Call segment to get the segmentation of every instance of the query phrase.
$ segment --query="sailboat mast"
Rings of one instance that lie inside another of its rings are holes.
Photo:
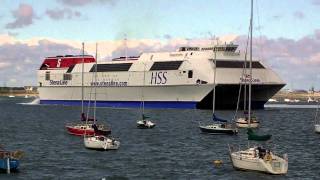
[[[252,86],[251,88],[252,84],[252,39],[253,23],[253,0],[251,0],[251,10],[250,27],[250,61],[249,66],[250,70],[248,71],[250,71],[249,86],[249,95],[248,99],[249,97],[248,108],[248,113],[249,123],[250,125],[251,117],[251,96]]]
[[[84,42],[82,42],[82,64],[81,79],[81,106],[82,108],[81,113],[84,113],[84,88],[83,90],[84,82]]]
[[[128,54],[127,43],[127,34],[125,34],[124,44],[125,46],[125,59],[127,62],[128,58]]]
[[[98,45],[96,42],[96,46],[95,59],[96,59],[95,64],[94,84],[94,123],[96,119],[96,107],[97,101],[96,103],[97,99],[96,95],[97,91],[96,93],[97,79],[97,67],[98,51]]]
[[[217,67],[216,62],[216,49],[214,49],[214,74],[213,89],[213,99],[212,103],[213,101],[212,110],[213,116],[215,112],[215,100],[216,86],[216,65]]]
[[[146,65],[147,64],[143,63],[144,67],[143,74],[143,83],[141,92],[142,94],[142,115],[144,115],[144,91],[145,81],[145,77]]]

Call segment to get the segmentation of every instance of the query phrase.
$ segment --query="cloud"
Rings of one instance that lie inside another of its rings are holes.
[[[320,67],[320,29],[314,31],[314,33],[297,40],[284,38],[280,38],[274,39],[266,37],[253,38],[253,47],[254,57],[262,60],[263,63],[279,74],[282,79],[291,87],[293,83],[295,88],[301,88],[308,89],[311,85],[315,85],[316,90],[320,88],[320,80],[318,74]],[[81,54],[81,41],[62,40],[39,37],[27,40],[21,41],[10,35],[0,35],[0,78],[0,85],[4,81],[8,81],[13,78],[17,80],[16,84],[25,85],[37,85],[36,71],[46,56],[51,56],[71,54]],[[126,43],[127,47],[128,56],[138,56],[142,52],[174,51],[181,46],[206,46],[210,45],[214,42],[209,39],[198,39],[176,38],[172,37],[169,39],[160,40],[150,39],[128,39]],[[122,39],[115,41],[98,41],[99,47],[98,53],[99,57],[99,61],[104,60],[110,60],[117,57],[125,55],[126,48]],[[239,49],[243,54],[247,38],[245,35],[241,36],[235,35],[227,35],[218,37],[220,44],[232,41],[236,44],[239,44]],[[85,51],[89,54],[94,55],[95,51],[95,42],[85,42]],[[19,73],[15,72],[20,69]]]
[[[293,13],[293,16],[298,19],[304,19],[305,17],[304,13],[300,11],[297,11]]]
[[[317,75],[319,71],[320,67],[320,55],[319,51],[320,47],[320,31],[316,30],[312,35],[306,36],[302,38],[297,40],[282,38],[274,39],[270,39],[266,37],[256,38],[253,39],[253,47],[254,57],[261,59],[263,63],[270,67],[279,74],[282,79],[287,82],[289,87],[293,84],[295,88],[302,88],[307,89],[313,84],[318,84],[317,89],[320,89],[320,79],[317,79]],[[246,36],[239,36],[235,42],[239,45],[243,52],[245,46],[246,40]]]
[[[69,6],[84,6],[89,4],[100,3],[108,4],[112,5],[115,4],[115,0],[57,0],[57,1]]]
[[[49,17],[54,20],[68,19],[72,19],[74,17],[80,17],[81,15],[81,13],[77,11],[72,11],[71,9],[65,8],[63,9],[47,9],[45,13]]]
[[[18,9],[13,11],[12,10],[12,14],[15,19],[13,22],[7,24],[6,27],[8,29],[12,29],[21,28],[32,24],[33,23],[33,19],[37,17],[31,5],[25,4],[20,4]]]
[[[28,44],[28,42],[17,41],[16,39],[10,38],[5,38],[8,39],[14,40],[13,41],[0,44],[0,78],[0,85],[5,83],[10,86],[36,85],[37,85],[37,70],[40,66],[44,58],[48,56],[52,56],[70,54],[80,54],[80,49],[75,48],[68,45],[52,42],[44,39],[40,40],[36,43]],[[16,81],[12,81],[13,78]]]
[[[313,4],[316,5],[320,5],[320,0],[313,0]]]

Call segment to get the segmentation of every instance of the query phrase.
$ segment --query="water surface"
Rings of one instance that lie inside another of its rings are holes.
[[[272,144],[267,144],[274,147],[276,152],[282,154],[287,152],[289,159],[289,167],[288,174],[284,176],[277,176],[254,172],[237,171],[233,169],[228,156],[228,144],[239,144],[243,146],[247,144],[245,130],[241,130],[238,136],[218,135],[212,135],[202,134],[198,128],[198,121],[209,122],[211,112],[206,110],[176,110],[170,109],[146,110],[147,114],[158,124],[154,129],[137,129],[135,123],[139,116],[139,109],[124,109],[98,108],[97,113],[98,121],[107,123],[112,126],[112,134],[121,140],[120,150],[103,152],[84,149],[83,138],[68,135],[64,127],[65,123],[77,122],[80,116],[80,107],[44,105],[31,106],[18,104],[32,101],[33,99],[0,97],[0,144],[7,149],[12,150],[19,149],[25,151],[25,156],[21,161],[20,171],[9,175],[0,173],[0,179],[99,179],[103,178],[110,179],[318,179],[320,175],[320,150],[319,146],[320,134],[315,134],[313,130],[313,121],[315,109],[305,108],[268,108],[264,110],[255,111],[261,122],[261,127],[257,132],[262,133],[272,133]],[[216,111],[219,116],[231,119],[235,111]],[[224,161],[220,167],[215,167],[211,161],[218,159]]]

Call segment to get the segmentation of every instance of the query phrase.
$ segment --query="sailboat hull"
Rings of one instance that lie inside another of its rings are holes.
[[[120,146],[120,142],[109,138],[104,136],[94,136],[90,137],[85,137],[84,140],[84,144],[86,148],[96,150],[117,150],[119,147]]]
[[[150,129],[155,127],[155,123],[149,122],[151,123],[143,123],[143,121],[138,121],[137,124],[137,128],[142,129]]]
[[[320,124],[315,124],[315,131],[316,133],[320,133]]]
[[[234,168],[239,170],[243,170],[258,171],[271,174],[286,174],[288,170],[288,161],[275,155],[272,155],[271,159],[267,160],[264,158],[262,158],[255,154],[255,150],[252,148],[249,149],[244,151],[230,152],[230,157]]]
[[[224,128],[216,127],[213,125],[214,126],[210,125],[208,126],[199,126],[199,127],[201,131],[201,132],[211,134],[226,134],[233,135],[238,133],[239,132],[235,129]]]
[[[89,135],[87,136],[92,136],[96,134],[97,135],[107,135],[111,134],[111,130],[109,129],[99,129],[99,130],[95,132],[95,130],[90,126],[92,125],[87,125],[83,124],[85,125],[74,125],[76,126],[68,125],[66,126],[67,132],[72,135],[80,136]]]

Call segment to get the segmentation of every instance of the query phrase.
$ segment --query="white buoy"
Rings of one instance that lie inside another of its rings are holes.
[[[10,174],[10,159],[11,158],[7,157],[7,174]]]

